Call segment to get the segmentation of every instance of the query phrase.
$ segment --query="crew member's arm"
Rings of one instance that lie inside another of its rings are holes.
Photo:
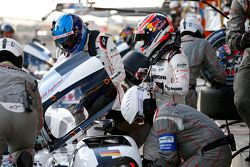
[[[218,57],[217,59],[216,53],[212,46],[209,42],[205,40],[204,57],[203,56],[205,64],[205,65],[209,71],[210,71],[213,78],[211,82],[215,82],[223,84],[224,83],[226,79],[225,70],[220,63]]]
[[[121,83],[125,78],[125,73],[124,66],[122,62],[121,56],[118,51],[115,44],[110,36],[106,35],[104,35],[100,36],[101,39],[99,40],[102,40],[103,45],[102,47],[104,48],[106,56],[108,57],[108,61],[110,61],[109,63],[111,64],[110,69],[112,75],[111,76],[112,82],[113,82],[115,86],[120,85]]]
[[[37,112],[37,134],[39,134],[41,129],[42,129],[44,122],[43,115],[43,111],[41,99],[40,94],[38,88],[37,82],[35,80],[32,84],[27,87],[27,91],[31,93],[30,94],[32,97],[32,103],[31,105],[33,110],[35,110],[32,112]]]
[[[246,34],[246,35],[249,33],[245,33],[245,26],[244,24],[246,20],[246,15],[245,13],[248,8],[249,8],[249,1],[233,0],[232,3],[230,10],[230,18],[228,22],[227,21],[226,34],[226,40],[231,50],[243,50],[246,48],[247,42],[248,40],[244,41],[243,35]],[[250,42],[249,40],[248,46],[249,46]],[[249,39],[250,40],[250,36]]]
[[[176,54],[171,58],[170,62],[171,68],[172,66],[172,71],[174,78],[171,83],[164,83],[164,91],[168,93],[166,94],[173,95],[177,94],[181,95],[185,95],[188,93],[189,87],[189,74],[190,76],[189,65],[188,60],[186,56],[182,54]]]
[[[179,161],[177,150],[177,140],[176,135],[179,130],[178,126],[173,120],[159,117],[160,118],[156,118],[152,128],[154,128],[155,133],[156,131],[156,136],[158,136],[158,142],[157,140],[158,145],[156,145],[156,148],[151,148],[154,149],[159,149],[159,153],[157,158],[156,159],[152,164],[151,167],[174,167],[178,166],[180,159]]]

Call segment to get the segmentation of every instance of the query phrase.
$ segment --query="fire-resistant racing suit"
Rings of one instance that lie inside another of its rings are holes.
[[[215,148],[207,147],[209,144],[219,139],[225,139],[225,136],[218,126],[208,117],[200,112],[186,105],[180,104],[166,104],[161,106],[156,112],[154,118],[153,125],[145,143],[143,152],[144,158],[148,160],[148,166],[153,167],[199,167],[230,167],[231,161],[231,151],[229,145],[217,145]]]
[[[249,88],[250,82],[250,34],[249,32],[245,32],[245,28],[244,24],[247,18],[249,19],[250,17],[250,1],[248,0],[233,0],[231,5],[230,14],[230,18],[228,22],[227,21],[226,33],[227,37],[226,39],[229,46],[231,50],[244,50],[244,55],[235,79],[234,82],[234,90],[235,94],[234,98],[234,102],[242,119],[246,122],[249,128],[250,126],[250,86]]]
[[[42,105],[37,87],[37,84],[35,80],[31,75],[12,65],[7,65],[0,62],[0,76],[1,80],[0,85],[0,145],[0,154],[1,160],[4,148],[4,147],[8,142],[9,150],[14,160],[16,160],[22,151],[28,151],[34,155],[34,145],[35,139],[41,129],[43,125],[43,118]]]
[[[153,84],[157,106],[159,106],[162,104],[169,102],[173,102],[185,104],[185,97],[188,91],[189,81],[189,65],[187,57],[185,55],[181,54],[179,50],[171,50],[167,52],[153,65],[152,66],[150,72],[150,79]]]
[[[190,77],[189,90],[185,100],[186,100],[186,104],[194,108],[197,108],[197,93],[195,89],[196,85],[196,80],[200,74],[202,69],[203,70],[209,70],[212,76],[211,75],[209,79],[211,82],[224,83],[225,79],[226,79],[225,72],[219,61],[213,48],[209,42],[204,39],[200,38],[193,37],[190,35],[184,35],[181,39],[181,47],[182,53],[186,55],[188,57],[190,69]]]

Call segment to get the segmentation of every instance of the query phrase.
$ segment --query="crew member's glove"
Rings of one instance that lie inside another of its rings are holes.
[[[144,158],[143,157],[142,163],[143,167],[152,167],[154,164],[154,162],[150,160],[148,160]]]
[[[217,89],[221,88],[225,86],[226,85],[215,81],[214,79],[211,83],[211,87]]]
[[[239,48],[243,50],[247,49],[245,48],[250,48],[250,33],[244,33],[241,38],[239,42]]]
[[[155,82],[153,85],[153,91],[161,93],[163,93],[164,86],[163,83],[161,83]]]
[[[146,68],[139,68],[135,75],[136,79],[142,81],[144,80],[148,72],[148,69]]]

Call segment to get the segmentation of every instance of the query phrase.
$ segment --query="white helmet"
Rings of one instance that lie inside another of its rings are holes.
[[[204,34],[204,30],[199,20],[195,17],[190,16],[188,17],[187,17],[181,20],[180,25],[180,33],[182,34],[184,32],[189,32],[196,33],[197,31],[202,35]]]
[[[171,1],[169,4],[169,8],[172,9],[173,9],[180,6],[179,2],[177,1]]]
[[[17,41],[11,38],[0,38],[0,60],[3,61],[9,61],[13,63],[16,66],[21,68],[22,66],[23,55],[24,55],[22,47]],[[9,52],[12,54],[8,54],[8,52]],[[7,52],[3,52],[5,51],[9,51]]]
[[[133,122],[133,121],[137,115],[140,116],[144,117],[143,110],[143,101],[146,99],[150,99],[151,97],[150,92],[142,88],[137,86],[132,86],[134,87],[129,88],[124,95],[124,96],[121,103],[121,112],[125,120],[130,124],[134,123]]]

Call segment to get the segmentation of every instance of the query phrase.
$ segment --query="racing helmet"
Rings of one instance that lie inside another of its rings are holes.
[[[136,26],[134,41],[135,42],[143,41],[143,43],[140,47],[141,52],[146,56],[149,57],[158,49],[160,49],[161,44],[165,43],[166,42],[171,38],[172,34],[175,30],[173,25],[169,18],[167,16],[157,13],[153,13],[148,15],[138,23],[137,28]]]
[[[76,53],[82,51],[87,40],[87,38],[88,30],[86,25],[79,16],[72,14],[63,14],[55,23],[55,20],[52,24],[52,33],[53,39],[58,47],[67,52],[72,53]]]
[[[132,39],[134,28],[133,28],[129,26],[124,26],[126,27],[123,27],[119,34],[120,37],[123,41],[128,43],[129,45],[132,41],[131,42]]]
[[[2,37],[12,38],[14,34],[14,28],[9,24],[5,23],[1,25],[1,30],[0,30]]]
[[[21,44],[20,44],[15,40],[11,38],[0,38],[0,62],[6,61],[10,61],[12,63],[16,66],[20,68],[22,67],[23,63],[23,54],[24,56],[23,50]]]
[[[193,36],[194,35],[195,35],[199,37],[202,37],[204,33],[204,30],[202,26],[200,21],[195,17],[191,16],[187,17],[181,20],[180,24],[180,28],[179,28],[181,35],[182,36],[191,32]]]
[[[142,124],[144,123],[143,121],[145,117],[145,115],[144,115],[146,103],[145,102],[146,99],[151,99],[151,95],[150,92],[138,86],[134,86],[130,88],[129,88],[124,95],[124,96],[121,103],[121,112],[125,120],[130,124],[137,122],[138,124]]]

